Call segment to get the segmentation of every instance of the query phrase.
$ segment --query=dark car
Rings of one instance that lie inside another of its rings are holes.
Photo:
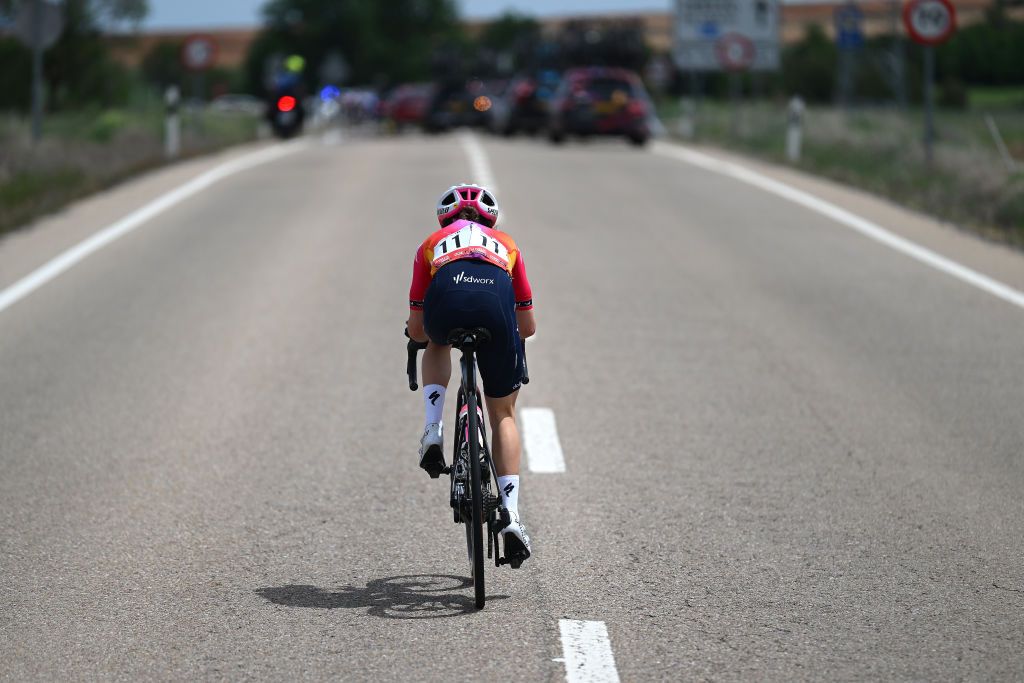
[[[495,102],[491,124],[492,131],[509,136],[521,132],[533,134],[543,130],[547,123],[549,110],[548,105],[559,82],[559,74],[550,72],[543,72],[536,77],[528,76],[519,77],[510,82],[503,97]]]
[[[650,117],[650,101],[639,77],[634,72],[616,68],[592,67],[568,71],[552,101],[548,124],[548,135],[552,142],[560,143],[569,135],[587,137],[596,135],[607,136],[623,136],[636,145],[644,145],[651,138]]]
[[[484,127],[489,125],[493,103],[506,85],[507,81],[484,81],[477,79],[466,81],[454,81],[439,85],[431,102],[422,126],[426,132],[440,132],[463,126],[474,127]]]
[[[435,91],[428,107],[423,122],[423,127],[425,131],[430,133],[446,131],[466,124],[469,118],[470,105],[465,83],[461,81],[441,83]]]

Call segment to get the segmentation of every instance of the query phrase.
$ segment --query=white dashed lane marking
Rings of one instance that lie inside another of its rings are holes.
[[[607,629],[603,621],[586,621],[562,619],[559,625],[567,683],[618,683],[619,678]]]
[[[565,465],[563,451],[559,440],[553,410],[546,408],[520,408],[521,431],[523,440],[523,447],[527,457],[529,470],[535,473],[565,473]]]
[[[461,135],[460,139],[463,149],[469,160],[471,169],[472,182],[486,187],[497,194],[497,184],[486,153],[477,137],[473,133],[466,132]]]

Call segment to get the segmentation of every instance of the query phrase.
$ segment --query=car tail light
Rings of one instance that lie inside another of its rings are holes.
[[[524,100],[531,96],[534,92],[535,88],[529,83],[523,82],[517,86],[514,93],[517,100]]]
[[[629,114],[634,116],[641,117],[646,116],[646,107],[641,101],[633,100],[628,104],[626,109]]]
[[[280,112],[289,112],[295,109],[297,102],[295,97],[289,96],[281,96],[277,102],[277,107]]]

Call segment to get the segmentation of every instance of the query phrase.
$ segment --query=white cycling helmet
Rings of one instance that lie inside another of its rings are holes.
[[[463,208],[473,208],[479,216],[478,222],[488,227],[494,227],[498,219],[499,213],[499,207],[493,195],[487,188],[474,184],[463,183],[451,187],[442,194],[437,205],[437,217],[441,226],[445,227],[455,221]]]

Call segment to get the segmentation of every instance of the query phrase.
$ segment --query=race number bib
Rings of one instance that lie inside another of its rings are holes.
[[[493,237],[486,235],[479,225],[468,225],[449,235],[434,246],[432,265],[437,268],[453,260],[460,258],[479,258],[484,259],[507,270],[509,266],[509,253],[505,245]]]

